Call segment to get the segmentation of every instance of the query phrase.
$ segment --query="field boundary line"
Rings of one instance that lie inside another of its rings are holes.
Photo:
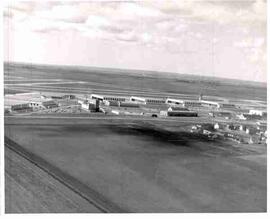
[[[38,167],[44,171],[52,177],[70,189],[84,199],[93,205],[104,213],[127,213],[130,211],[123,209],[117,205],[110,201],[98,192],[92,189],[75,178],[64,172],[57,167],[54,166],[44,159],[37,155],[24,148],[6,136],[5,137],[5,147],[9,147],[8,148],[29,161],[33,164]]]

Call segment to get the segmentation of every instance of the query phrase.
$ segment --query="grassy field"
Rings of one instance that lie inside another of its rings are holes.
[[[123,121],[104,123],[94,122],[82,125],[78,123],[61,125],[61,123],[52,125],[44,119],[41,125],[33,125],[21,123],[5,125],[5,134],[26,149],[39,156],[65,173],[75,178],[85,185],[101,194],[113,203],[126,211],[137,212],[257,212],[266,211],[266,145],[235,145],[231,143],[211,142],[192,136],[184,131],[185,127],[168,124],[166,128],[150,123],[134,123],[128,124]]]
[[[266,100],[266,84],[264,83],[248,82],[236,80],[213,78],[200,76],[186,75],[171,73],[161,73],[145,71],[133,70],[110,69],[87,67],[50,66],[44,65],[32,65],[9,63],[5,63],[4,68],[5,79],[19,77],[30,80],[39,79],[54,79],[69,80],[90,82],[93,84],[88,88],[104,88],[104,86],[111,89],[112,85],[117,88],[127,88],[137,90],[143,90],[174,93],[193,94],[197,95],[201,92],[206,95],[215,96],[235,98],[261,100]]]
[[[35,165],[8,148],[5,148],[5,163],[6,167],[5,176],[5,203],[6,213],[81,213],[79,212],[99,213],[100,210],[75,193]]]

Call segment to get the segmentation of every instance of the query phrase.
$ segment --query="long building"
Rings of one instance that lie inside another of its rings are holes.
[[[203,104],[199,101],[184,101],[184,102],[183,106],[186,107],[201,107],[202,105]]]
[[[236,105],[235,104],[225,103],[219,103],[219,108],[232,109],[236,108]]]
[[[142,104],[146,104],[146,99],[145,98],[132,96],[131,98],[130,96],[130,101]]]
[[[20,104],[12,105],[11,108],[12,111],[18,111],[29,110],[33,110],[33,107],[30,106],[29,103],[22,103],[24,104]]]
[[[201,102],[203,106],[212,107],[214,107],[219,108],[220,106],[221,105],[217,102],[211,101],[202,100],[199,102]]]
[[[186,117],[197,117],[198,115],[198,113],[193,111],[168,111],[167,114],[167,116],[171,116]]]
[[[166,100],[165,99],[151,98],[146,98],[146,103],[149,104],[157,105],[161,104],[165,104]]]
[[[123,102],[127,100],[128,99],[124,97],[112,96],[104,96],[104,100],[109,101],[118,101]]]
[[[198,113],[194,111],[160,111],[160,115],[162,116],[177,117],[197,117],[198,115]]]
[[[171,105],[169,104],[181,105],[179,104],[184,104],[184,101],[182,100],[177,99],[167,98],[165,102],[165,103]]]

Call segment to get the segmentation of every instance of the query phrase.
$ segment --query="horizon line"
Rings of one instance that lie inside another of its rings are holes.
[[[244,80],[236,78],[222,77],[218,76],[206,75],[202,75],[194,73],[187,73],[160,71],[145,69],[139,69],[129,68],[131,69],[123,68],[106,67],[96,66],[87,65],[67,64],[59,64],[53,63],[55,64],[49,63],[36,63],[28,62],[12,61],[8,61],[4,60],[3,62],[5,66],[6,63],[23,64],[28,65],[43,66],[41,65],[50,66],[57,66],[76,67],[95,68],[104,69],[119,70],[130,71],[130,73],[137,73],[131,71],[139,71],[143,74],[142,70],[143,71],[150,73],[161,73],[172,74],[185,75],[189,76],[209,78],[216,79],[234,80],[237,81],[246,82],[259,83],[267,85],[267,81],[268,80],[264,81]]]

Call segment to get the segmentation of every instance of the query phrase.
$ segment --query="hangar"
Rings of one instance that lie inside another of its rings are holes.
[[[166,100],[165,99],[161,99],[147,98],[146,101],[147,104],[165,104]]]
[[[92,94],[91,93],[91,97],[90,95],[91,99],[97,99],[101,101],[105,100],[104,99],[104,97],[100,95]]]
[[[184,104],[184,101],[182,100],[175,99],[167,98],[165,103],[168,104],[176,104],[177,105]]]
[[[119,101],[123,102],[127,100],[126,99],[125,97],[121,97],[109,96],[104,96],[104,100],[111,101]]]
[[[145,98],[132,96],[131,98],[130,96],[130,101],[135,102],[142,104],[146,104],[146,99]]]

